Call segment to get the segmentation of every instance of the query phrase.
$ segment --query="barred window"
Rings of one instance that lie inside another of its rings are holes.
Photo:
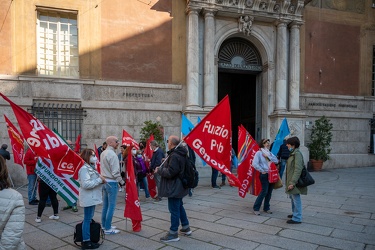
[[[66,140],[70,140],[74,142],[80,133],[82,136],[82,127],[83,119],[86,115],[86,111],[84,111],[78,103],[57,103],[39,102],[37,101],[33,103],[32,110],[32,114],[47,126],[48,128],[57,132]]]
[[[79,65],[78,42],[78,37],[77,14],[73,12],[59,12],[54,10],[38,9],[37,30],[37,53],[38,75],[65,77],[79,77]]]

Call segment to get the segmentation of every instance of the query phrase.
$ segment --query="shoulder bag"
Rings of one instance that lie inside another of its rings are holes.
[[[297,183],[296,184],[297,187],[306,187],[315,183],[315,181],[308,171],[307,171],[305,167],[303,167],[300,178],[299,178]]]

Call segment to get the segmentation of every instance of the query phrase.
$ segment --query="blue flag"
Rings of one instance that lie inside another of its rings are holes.
[[[182,113],[182,118],[181,131],[184,136],[188,135],[190,132],[194,127],[194,126],[188,118],[183,114]]]
[[[287,120],[285,117],[281,124],[277,134],[274,143],[273,141],[272,151],[271,149],[272,154],[277,155],[278,151],[279,151],[280,147],[283,143],[284,138],[291,133],[290,132],[288,125]]]

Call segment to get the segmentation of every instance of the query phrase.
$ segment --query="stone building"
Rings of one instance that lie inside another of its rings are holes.
[[[12,1],[0,1],[0,91],[68,139],[73,140],[81,133],[83,146],[100,145],[108,135],[120,136],[124,128],[138,140],[140,129],[146,120],[161,121],[166,135],[180,133],[181,113],[186,114],[193,122],[207,114],[226,94],[230,97],[232,113],[233,144],[236,149],[237,126],[242,123],[255,138],[274,138],[283,118],[287,117],[292,134],[300,137],[305,154],[312,122],[325,114],[334,125],[331,160],[325,162],[325,168],[372,166],[375,160],[373,143],[375,103],[374,91],[375,77],[375,5],[372,0],[153,0],[124,1],[74,0],[58,1],[44,0]],[[4,100],[0,100],[1,110],[16,124],[15,118],[9,106]],[[3,120],[0,133],[1,143],[10,143]],[[21,168],[13,167],[11,173],[23,173]],[[22,174],[12,174],[22,179]]]

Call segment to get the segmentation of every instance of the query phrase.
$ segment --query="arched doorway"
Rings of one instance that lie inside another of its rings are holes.
[[[228,94],[230,100],[233,137],[232,144],[237,153],[238,127],[241,123],[255,139],[257,134],[256,125],[260,120],[260,105],[261,103],[260,84],[256,77],[262,72],[262,66],[260,54],[252,43],[242,38],[230,38],[223,42],[219,50],[218,75],[218,102]]]

